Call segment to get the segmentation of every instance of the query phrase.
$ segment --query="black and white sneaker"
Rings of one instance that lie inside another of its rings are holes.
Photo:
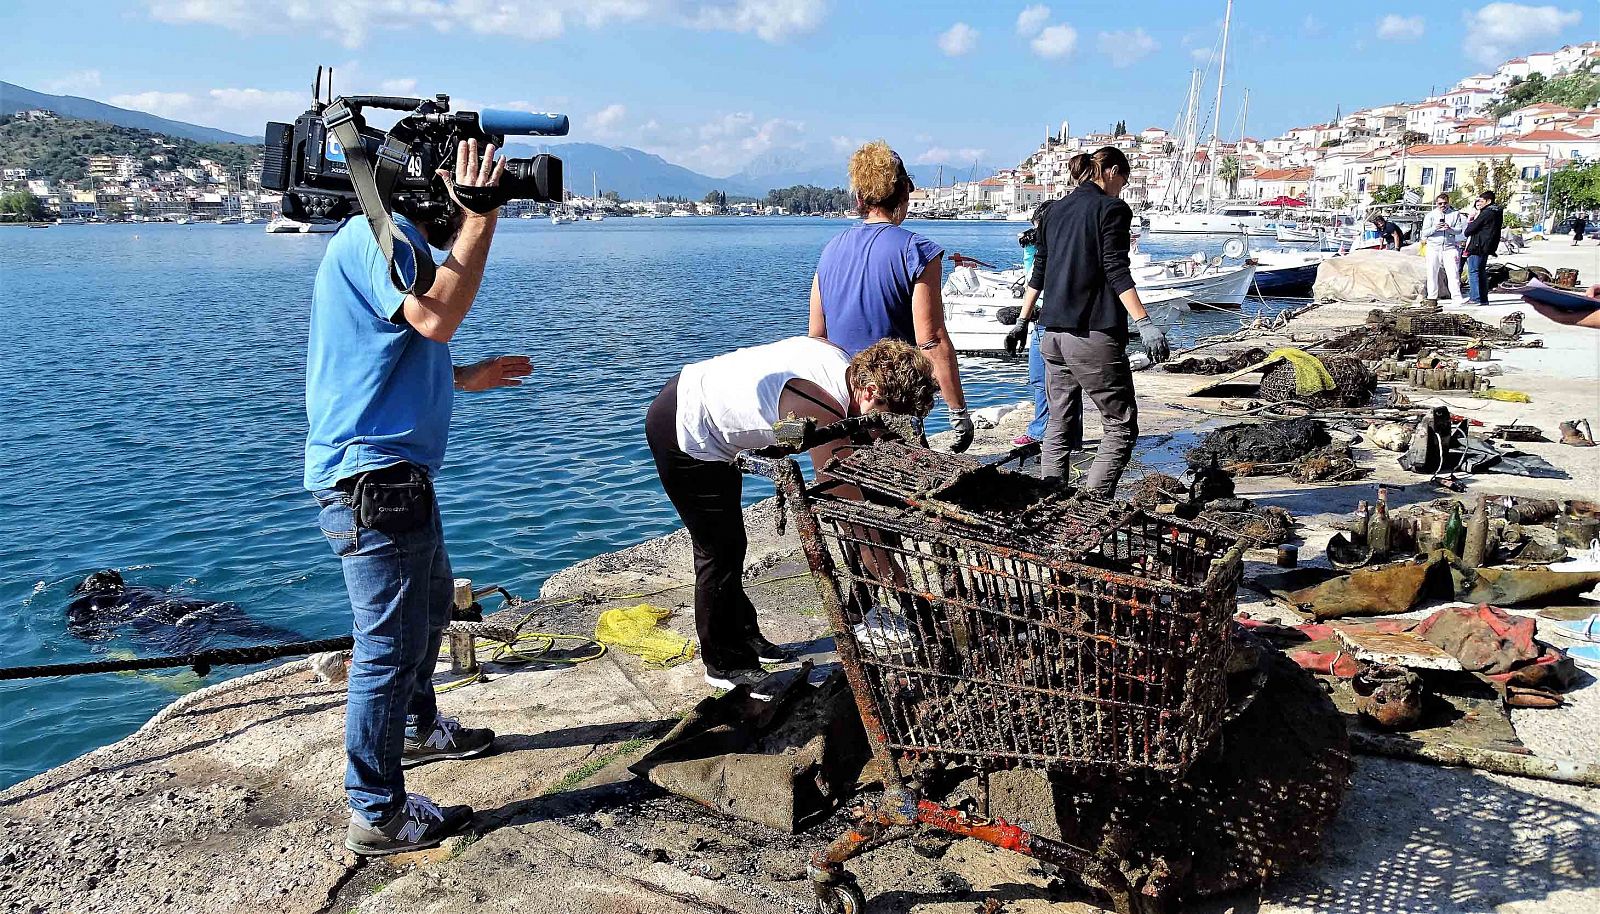
[[[713,687],[730,690],[742,685],[747,686],[751,697],[760,701],[770,701],[775,695],[776,677],[759,668],[721,671],[706,667],[705,681]]]
[[[481,755],[492,747],[495,736],[493,729],[483,728],[468,728],[461,726],[455,718],[437,717],[431,730],[425,738],[419,730],[417,738],[407,737],[402,756],[402,767],[409,767],[443,759],[461,759]]]
[[[385,822],[373,825],[353,816],[348,826],[345,847],[356,854],[364,856],[383,856],[434,847],[467,825],[473,816],[471,808],[466,806],[439,807],[422,794],[409,793],[403,809]]]
[[[750,640],[750,647],[756,652],[758,661],[764,664],[780,664],[793,662],[796,658],[795,654],[788,650],[773,643],[758,633]]]

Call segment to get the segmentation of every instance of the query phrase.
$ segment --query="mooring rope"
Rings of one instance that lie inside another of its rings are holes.
[[[354,644],[351,635],[338,638],[234,648],[220,648],[179,655],[25,666],[0,669],[0,681],[32,678],[103,673],[114,673],[156,669],[189,667],[202,676],[207,675],[213,666],[258,663],[274,659],[337,651],[349,650]]]

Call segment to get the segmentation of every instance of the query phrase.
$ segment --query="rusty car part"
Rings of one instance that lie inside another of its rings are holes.
[[[1358,714],[1374,725],[1384,730],[1403,730],[1412,728],[1421,718],[1425,693],[1420,676],[1404,667],[1389,665],[1370,665],[1359,671],[1352,681]]]

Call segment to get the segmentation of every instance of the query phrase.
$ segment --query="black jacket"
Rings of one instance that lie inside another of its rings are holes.
[[[1122,200],[1109,196],[1095,183],[1086,181],[1066,197],[1050,206],[1038,231],[1038,247],[1029,286],[1043,291],[1039,319],[1045,329],[1083,332],[1097,330],[1127,336],[1128,315],[1118,297],[1135,286],[1130,261],[1131,208]]]
[[[1493,256],[1499,249],[1503,224],[1503,213],[1501,207],[1492,204],[1485,207],[1469,222],[1464,231],[1468,238],[1465,253],[1470,255]]]

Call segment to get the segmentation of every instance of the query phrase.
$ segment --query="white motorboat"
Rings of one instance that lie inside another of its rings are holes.
[[[597,222],[604,221],[606,217],[604,213],[597,210],[588,213],[585,217],[586,221]]]
[[[690,217],[694,215],[694,213],[682,207],[671,210],[670,217]]]
[[[552,225],[563,225],[577,223],[579,217],[574,213],[564,210],[556,210],[551,212],[550,219]]]
[[[1021,269],[985,270],[962,265],[953,269],[942,290],[947,330],[957,352],[988,355],[1003,354],[1005,337],[1015,324],[1025,279]],[[1189,260],[1152,262],[1147,255],[1133,254],[1133,270],[1140,297],[1154,322],[1169,330],[1193,304],[1239,307],[1250,290],[1255,274],[1254,264],[1227,265],[1219,261]]]
[[[270,234],[304,234],[333,233],[337,231],[340,226],[340,222],[304,222],[286,217],[281,214],[274,217],[267,223],[265,231]]]
[[[1268,217],[1261,207],[1243,206],[1224,206],[1213,212],[1190,212],[1150,213],[1148,217],[1150,232],[1176,234],[1241,234],[1264,228]]]
[[[1313,226],[1285,225],[1278,225],[1275,234],[1276,240],[1282,243],[1316,243],[1322,240],[1322,233]]]

